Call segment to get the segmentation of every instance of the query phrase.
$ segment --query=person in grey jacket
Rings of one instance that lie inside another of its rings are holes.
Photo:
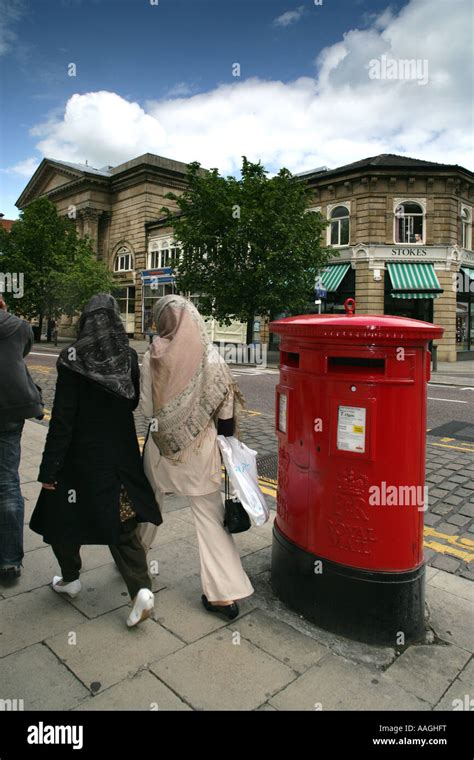
[[[11,582],[20,576],[23,556],[23,537],[24,501],[21,493],[19,477],[20,449],[21,437],[25,419],[32,418],[43,418],[43,407],[40,390],[34,383],[28,372],[24,359],[31,349],[33,342],[33,334],[31,326],[25,321],[9,313],[5,302],[0,293],[0,583]]]

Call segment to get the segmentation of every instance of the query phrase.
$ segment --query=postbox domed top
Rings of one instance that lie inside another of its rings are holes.
[[[442,327],[426,322],[409,318],[384,315],[364,315],[310,314],[285,318],[271,322],[269,326],[270,331],[284,336],[288,336],[324,339],[340,339],[347,338],[360,342],[402,343],[408,341],[419,341],[423,342],[441,338],[444,331]]]

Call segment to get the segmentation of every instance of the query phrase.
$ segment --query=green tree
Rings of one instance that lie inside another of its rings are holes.
[[[177,285],[180,291],[200,294],[199,307],[201,312],[228,324],[232,318],[247,323],[247,343],[252,341],[254,315],[271,316],[280,312],[296,313],[305,309],[313,293],[317,273],[325,264],[330,253],[320,245],[326,223],[318,213],[308,213],[308,188],[285,168],[269,179],[262,163],[252,163],[244,157],[240,178],[221,176],[216,168],[205,173],[196,161],[188,166],[188,187],[182,195],[171,193],[167,195],[179,207],[178,215],[163,207],[183,252],[177,271]]]
[[[64,314],[71,316],[81,309],[90,297],[99,292],[110,292],[114,287],[112,276],[103,263],[96,260],[89,240],[78,237],[73,220],[59,215],[53,203],[48,198],[39,198],[27,206],[9,234],[3,233],[0,239],[0,271],[23,276],[23,293],[21,299],[6,291],[5,297],[11,310],[27,319],[38,318],[40,335],[44,319],[57,319]]]

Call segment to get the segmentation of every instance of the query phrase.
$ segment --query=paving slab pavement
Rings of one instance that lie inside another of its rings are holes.
[[[28,547],[22,579],[11,587],[0,586],[0,699],[23,699],[25,709],[96,710],[314,710],[318,709],[421,710],[460,709],[457,701],[474,694],[473,587],[471,580],[431,565],[427,569],[428,635],[425,643],[402,648],[371,646],[337,636],[310,623],[288,609],[273,595],[270,576],[271,524],[238,537],[238,545],[256,593],[241,604],[241,616],[231,623],[205,612],[200,603],[199,554],[196,544],[192,517],[187,499],[174,497],[165,501],[164,524],[148,557],[155,571],[155,616],[131,631],[125,624],[130,602],[107,547],[83,547],[83,593],[73,601],[54,594],[49,584],[56,569],[51,549],[36,541],[26,525]],[[47,428],[32,422],[26,424],[21,476],[29,514],[38,493],[31,460],[43,446]]]

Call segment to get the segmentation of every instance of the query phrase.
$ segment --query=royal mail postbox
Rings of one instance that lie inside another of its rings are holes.
[[[347,299],[345,315],[309,315],[292,317],[272,322],[269,330],[280,335],[280,379],[276,391],[276,428],[279,444],[277,513],[274,526],[272,554],[272,584],[275,592],[288,606],[320,626],[350,638],[371,643],[395,645],[421,639],[424,634],[424,591],[423,528],[427,499],[425,487],[425,454],[427,386],[430,374],[429,340],[441,338],[443,329],[430,323],[401,317],[354,315],[354,299]]]

